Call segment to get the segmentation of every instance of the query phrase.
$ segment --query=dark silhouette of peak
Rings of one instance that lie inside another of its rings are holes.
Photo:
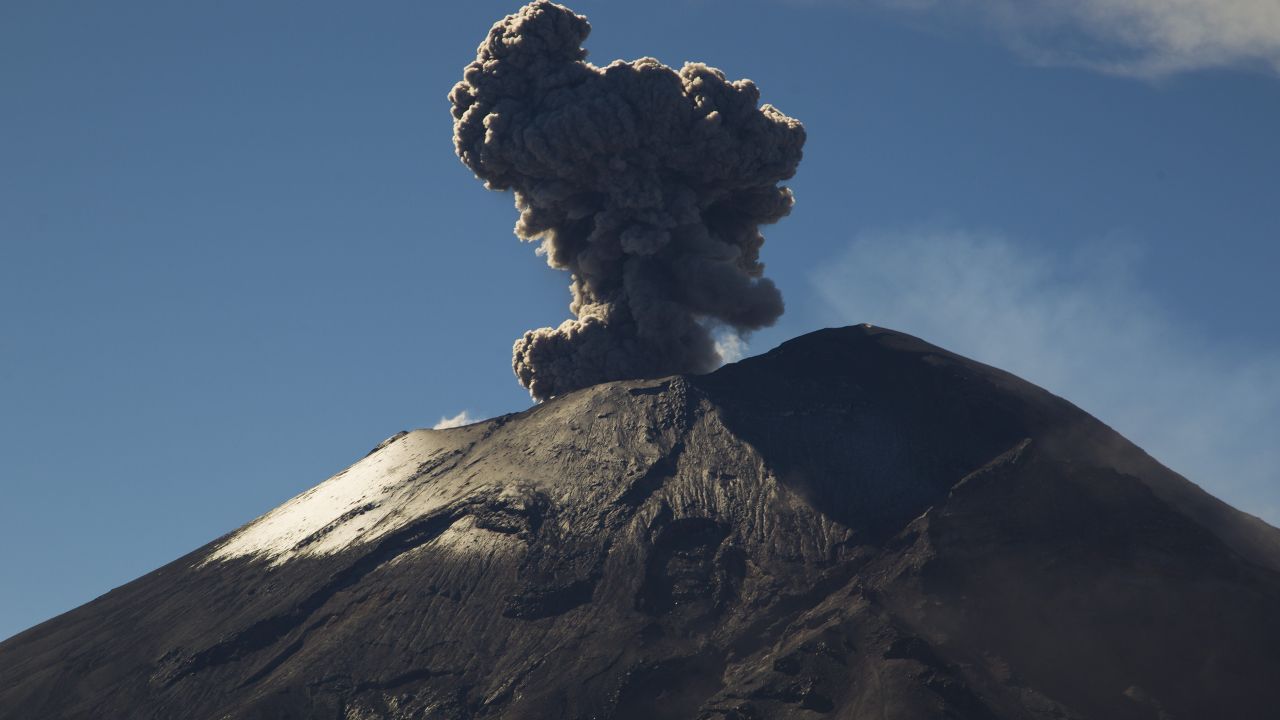
[[[580,390],[519,413],[456,429],[399,433],[341,474],[223,538],[84,606],[0,643],[0,718],[528,718],[1274,718],[1270,689],[1280,665],[1280,532],[1208,495],[1070,403],[1011,375],[890,330],[858,326],[815,332],[707,375],[609,383]]]

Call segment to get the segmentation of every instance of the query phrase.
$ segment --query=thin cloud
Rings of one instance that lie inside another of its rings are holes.
[[[744,358],[748,348],[746,341],[737,333],[730,329],[721,328],[714,333],[714,344],[715,350],[725,364],[736,362]]]
[[[435,424],[432,429],[440,430],[459,427],[471,424],[478,421],[478,418],[471,417],[466,410],[465,410],[452,417],[441,417],[440,421]]]
[[[1066,398],[1103,420],[1166,464],[1241,509],[1280,526],[1280,446],[1274,440],[1280,424],[1280,347],[1270,346],[1266,352],[1190,330],[1145,292],[1133,272],[1134,258],[1122,254],[1088,253],[1063,262],[991,234],[928,232],[870,235],[857,239],[842,258],[814,276],[815,286],[838,324],[869,322],[911,333],[953,351],[1009,371]]]
[[[1275,0],[877,0],[880,4],[931,20],[977,21],[995,31],[1009,46],[1035,63],[1080,66],[1111,73],[1144,77],[1158,77],[1191,70],[1229,66],[1254,65],[1280,72],[1280,3]]]

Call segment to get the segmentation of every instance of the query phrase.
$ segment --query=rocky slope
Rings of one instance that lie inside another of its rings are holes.
[[[1275,718],[1271,693],[1280,666],[1280,531],[1217,501],[1069,403],[1012,376],[889,330],[860,326],[813,333],[709,375],[602,384],[512,415],[458,429],[397,434],[348,470],[232,534],[63,616],[0,643],[0,718]]]

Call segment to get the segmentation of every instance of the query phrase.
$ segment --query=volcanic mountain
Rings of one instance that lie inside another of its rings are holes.
[[[1215,499],[1067,401],[1008,374],[887,329],[859,326],[815,332],[710,374],[602,384],[550,400],[527,411],[456,429],[400,432],[343,472],[230,534],[101,598],[0,643],[0,718],[1275,718],[1274,686],[1280,675],[1280,531]]]

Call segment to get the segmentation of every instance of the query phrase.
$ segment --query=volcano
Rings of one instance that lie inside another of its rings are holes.
[[[234,532],[81,607],[0,643],[0,718],[1143,718],[1275,718],[1274,685],[1280,674],[1280,531],[1215,499],[1067,401],[1004,372],[890,330],[865,325],[815,332],[709,374],[601,384],[552,399],[529,410],[456,429],[399,432],[346,470]]]

